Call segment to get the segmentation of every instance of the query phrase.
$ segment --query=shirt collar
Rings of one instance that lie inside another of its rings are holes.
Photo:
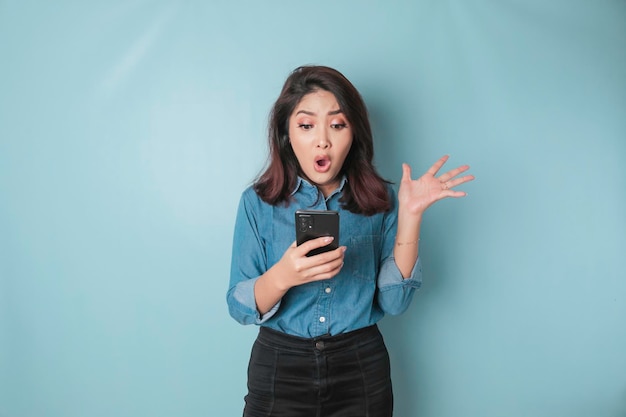
[[[307,180],[299,176],[298,175],[296,184],[291,194],[292,196],[300,191],[304,192],[309,191],[317,193],[319,192],[318,188],[312,184]],[[328,198],[332,197],[333,195],[342,191],[344,187],[347,182],[347,176],[343,175],[338,188],[331,193]]]

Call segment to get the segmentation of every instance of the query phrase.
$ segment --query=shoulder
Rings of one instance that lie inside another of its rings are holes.
[[[246,188],[245,188],[241,195],[241,199],[244,200],[260,200],[260,198],[254,189],[254,185],[250,185]]]
[[[395,184],[387,182],[385,185],[391,206],[391,211],[393,211],[397,209],[397,193]]]
[[[269,206],[266,202],[263,201],[254,189],[253,185],[249,186],[242,192],[239,203],[240,209],[250,212],[261,212]]]
[[[258,197],[252,186],[247,186],[241,193],[239,199],[239,205],[240,207],[249,205],[251,203],[255,201]]]
[[[385,185],[388,194],[391,199],[396,198],[396,191],[395,184],[388,182],[386,182]]]

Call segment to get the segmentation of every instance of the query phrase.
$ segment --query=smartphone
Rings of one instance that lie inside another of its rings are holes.
[[[339,244],[339,212],[330,210],[298,210],[295,214],[296,238],[298,246],[305,242],[312,239],[324,236],[334,236],[333,240],[329,245],[309,251],[306,256],[311,256],[337,249]]]

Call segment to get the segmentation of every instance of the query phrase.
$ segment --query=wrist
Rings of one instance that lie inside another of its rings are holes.
[[[266,284],[271,287],[277,292],[284,295],[291,287],[284,279],[285,275],[286,275],[278,263],[269,269],[265,275]]]
[[[399,206],[398,211],[398,217],[405,217],[410,218],[417,219],[421,220],[425,212],[425,209],[412,209],[401,206]]]
[[[423,218],[422,213],[416,214],[406,214],[399,212],[398,215],[398,233],[405,231],[411,234],[415,231],[419,231],[421,224]],[[404,239],[407,240],[415,240],[413,239]]]

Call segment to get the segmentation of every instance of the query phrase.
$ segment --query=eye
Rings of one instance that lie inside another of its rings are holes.
[[[298,124],[298,127],[304,130],[309,130],[314,126],[311,124],[307,124],[301,123],[303,124]]]
[[[343,123],[334,123],[336,124],[331,124],[331,128],[338,130],[339,130],[343,129],[347,127],[347,124]]]

